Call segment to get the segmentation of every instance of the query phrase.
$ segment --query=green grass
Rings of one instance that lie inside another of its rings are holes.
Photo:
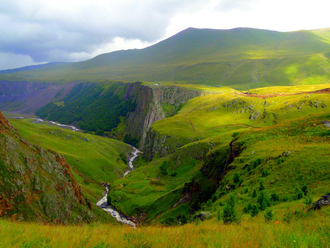
[[[10,121],[20,133],[23,139],[47,149],[53,150],[65,156],[66,161],[72,168],[78,182],[86,192],[92,196],[93,202],[102,196],[103,189],[100,183],[107,182],[111,184],[117,179],[122,176],[124,172],[128,167],[120,157],[120,153],[127,157],[131,150],[130,146],[122,142],[107,138],[80,132],[74,132],[70,130],[64,129],[48,124],[36,124],[32,123],[32,119],[20,120],[11,119]]]
[[[252,93],[263,94],[290,94],[266,98],[248,97],[234,92],[208,95],[195,98],[186,103],[175,116],[156,122],[151,126],[155,136],[154,154],[151,161],[143,163],[126,178],[115,181],[116,186],[111,192],[112,198],[117,200],[114,205],[128,215],[134,215],[142,212],[147,213],[146,217],[149,222],[155,217],[157,222],[162,220],[172,212],[180,212],[181,210],[171,210],[176,201],[168,201],[169,205],[162,204],[159,200],[165,198],[169,195],[178,202],[184,185],[193,179],[207,189],[216,185],[215,181],[216,166],[210,170],[209,180],[202,177],[197,171],[203,167],[213,151],[226,150],[230,143],[235,137],[237,146],[241,146],[243,150],[235,159],[222,179],[215,194],[226,199],[227,193],[223,191],[226,185],[234,186],[234,192],[244,195],[247,200],[251,200],[252,191],[258,188],[261,179],[272,194],[276,192],[283,197],[292,198],[297,184],[300,188],[305,182],[312,190],[312,196],[319,197],[327,192],[330,180],[329,176],[329,152],[328,129],[321,121],[329,120],[330,94],[311,94],[307,92],[323,89],[325,85],[308,87],[302,90],[302,86],[288,87],[275,87],[268,89],[257,89]],[[240,185],[233,183],[233,177],[236,172],[243,181]],[[167,175],[162,175],[161,165],[167,163]],[[254,120],[249,117],[259,111],[259,116]],[[286,151],[291,152],[287,157],[278,158]],[[261,161],[253,167],[246,164],[252,164],[257,160]],[[176,176],[169,175],[174,171],[178,171]],[[241,202],[240,209],[245,206]],[[193,159],[198,162],[193,165]],[[305,93],[294,95],[303,91]],[[268,172],[263,174],[263,170]],[[244,193],[247,188],[248,192]]]
[[[144,226],[134,229],[129,227],[98,224],[76,226],[70,225],[64,226],[46,225],[42,225],[34,223],[27,223],[11,222],[7,220],[0,220],[0,235],[2,247],[98,247],[307,247],[328,247],[329,233],[330,228],[329,223],[329,208],[316,212],[308,212],[301,206],[295,210],[283,203],[282,206],[275,210],[275,219],[267,224],[262,215],[254,218],[247,218],[239,225],[225,225],[214,217],[210,220],[199,223],[192,223],[182,226],[169,227],[159,226]],[[283,216],[294,211],[299,211],[299,215],[295,215],[292,222],[288,224],[282,220]],[[275,220],[279,220],[277,225]]]

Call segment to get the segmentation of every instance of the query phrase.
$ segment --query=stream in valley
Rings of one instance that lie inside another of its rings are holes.
[[[97,202],[96,205],[100,207],[102,207],[103,210],[111,214],[117,221],[131,226],[135,228],[136,226],[136,224],[128,219],[110,206],[107,201],[107,197],[109,189],[110,188],[106,187],[104,197]],[[123,176],[125,176],[134,169],[133,162],[137,157],[139,153],[142,153],[139,150],[134,147],[133,148],[134,150],[132,156],[130,157],[128,162],[129,170],[125,172]]]
[[[109,189],[110,188],[106,187],[105,190],[104,196],[95,204],[100,207],[105,211],[109,213],[119,222],[126,224],[135,228],[136,224],[121,214],[110,206],[107,201],[107,197]],[[35,118],[35,122],[34,120],[33,123],[38,124],[44,123],[61,127],[61,128],[70,129],[73,131],[82,131],[75,126],[62,124],[52,121],[46,121],[42,119],[38,118]],[[133,161],[137,158],[139,153],[142,153],[138,149],[132,146],[133,150],[133,152],[131,156],[128,161],[128,165],[129,169],[122,175],[125,176],[130,172],[134,170]],[[15,119],[27,119],[24,117],[10,117],[8,118]]]

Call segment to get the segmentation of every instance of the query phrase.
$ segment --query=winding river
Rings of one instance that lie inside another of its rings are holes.
[[[126,224],[135,228],[136,224],[128,219],[117,211],[115,209],[111,208],[107,201],[107,197],[109,189],[107,186],[105,189],[105,193],[102,199],[99,200],[96,204],[96,205],[100,207],[105,211],[109,213],[119,222]],[[43,123],[47,123],[49,124],[58,126],[62,128],[74,130],[72,131],[81,131],[81,130],[74,126],[62,124],[52,121],[46,121],[42,119],[36,118],[35,117],[35,121],[32,122],[38,124]],[[123,176],[125,176],[130,172],[134,170],[133,161],[137,158],[139,153],[141,153],[142,152],[132,146],[133,150],[132,156],[130,157],[128,162],[129,170],[126,171]],[[25,119],[25,117],[10,117],[8,118],[15,119]]]
[[[131,226],[135,228],[136,226],[136,224],[128,219],[110,206],[107,201],[107,197],[109,189],[110,188],[106,187],[106,191],[103,198],[99,200],[96,204],[97,206],[102,207],[103,210],[111,214],[117,221]],[[139,150],[134,147],[132,147],[134,150],[132,155],[129,159],[128,165],[130,169],[129,170],[125,172],[123,176],[125,176],[134,169],[133,162],[137,157],[139,153],[142,153]]]

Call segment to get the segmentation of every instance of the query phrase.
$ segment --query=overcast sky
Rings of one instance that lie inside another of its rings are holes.
[[[94,57],[99,54],[123,49],[142,48],[169,37],[189,27],[204,28],[227,29],[238,27],[248,27],[282,31],[291,31],[305,29],[314,29],[330,27],[329,9],[330,5],[330,0],[172,0],[43,0],[0,0],[0,70],[47,62],[81,61]]]

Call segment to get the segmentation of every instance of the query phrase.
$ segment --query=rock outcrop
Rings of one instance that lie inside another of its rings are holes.
[[[326,195],[321,197],[320,199],[312,204],[312,206],[315,210],[319,209],[324,206],[330,206],[330,193]]]
[[[29,220],[35,220],[43,222],[68,223],[88,222],[94,220],[95,217],[91,210],[91,205],[88,199],[84,197],[73,175],[69,166],[61,155],[49,150],[46,150],[38,146],[29,144],[21,138],[18,132],[0,112],[0,216],[14,219]]]
[[[192,90],[181,87],[173,86],[160,86],[156,84],[151,86],[146,86],[141,83],[135,83],[127,85],[125,97],[130,98],[137,104],[134,112],[130,112],[126,117],[126,132],[130,134],[132,138],[140,138],[139,146],[141,149],[144,147],[147,134],[152,124],[157,121],[174,115],[179,111],[182,105],[191,99],[207,93],[200,91]]]

